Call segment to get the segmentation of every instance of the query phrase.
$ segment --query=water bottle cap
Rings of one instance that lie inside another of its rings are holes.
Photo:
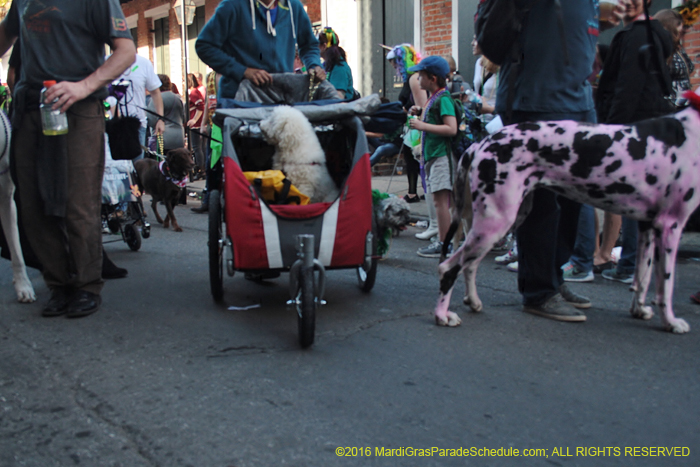
[[[48,80],[43,82],[43,86],[46,88],[48,88],[56,84],[56,81],[54,80]]]

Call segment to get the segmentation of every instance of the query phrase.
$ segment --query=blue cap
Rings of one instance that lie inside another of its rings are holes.
[[[450,68],[448,62],[444,58],[437,56],[429,56],[422,59],[418,64],[413,66],[408,69],[409,74],[421,71],[425,71],[434,75],[445,78],[450,72]]]

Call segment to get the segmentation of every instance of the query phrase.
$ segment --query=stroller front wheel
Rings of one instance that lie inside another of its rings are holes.
[[[124,239],[127,244],[132,251],[138,251],[141,246],[141,236],[139,231],[135,224],[130,224],[125,226],[123,231]]]

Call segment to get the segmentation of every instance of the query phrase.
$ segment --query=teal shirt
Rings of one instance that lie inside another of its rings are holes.
[[[339,91],[343,91],[345,94],[345,98],[352,97],[354,90],[352,74],[351,70],[346,61],[340,61],[327,75],[327,80]]]
[[[423,154],[425,162],[440,157],[451,155],[451,138],[437,135],[423,131],[424,146],[423,144]],[[428,112],[426,123],[437,125],[444,125],[443,117],[448,116],[456,117],[455,106],[451,97],[447,92],[439,97],[437,102],[434,102]]]

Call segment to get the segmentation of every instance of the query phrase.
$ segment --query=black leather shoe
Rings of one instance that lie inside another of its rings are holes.
[[[87,316],[99,310],[101,303],[101,296],[84,290],[78,290],[68,305],[66,315],[69,318],[79,318]]]
[[[208,206],[208,204],[204,204],[204,203],[199,207],[191,208],[191,211],[197,213],[205,213],[209,211]]]
[[[54,317],[66,314],[70,302],[72,298],[72,293],[64,288],[58,288],[53,290],[52,289],[51,297],[49,301],[42,311],[42,316],[47,317]]]
[[[120,268],[110,260],[103,248],[102,279],[114,279],[123,278],[127,276],[128,272],[125,268]]]

